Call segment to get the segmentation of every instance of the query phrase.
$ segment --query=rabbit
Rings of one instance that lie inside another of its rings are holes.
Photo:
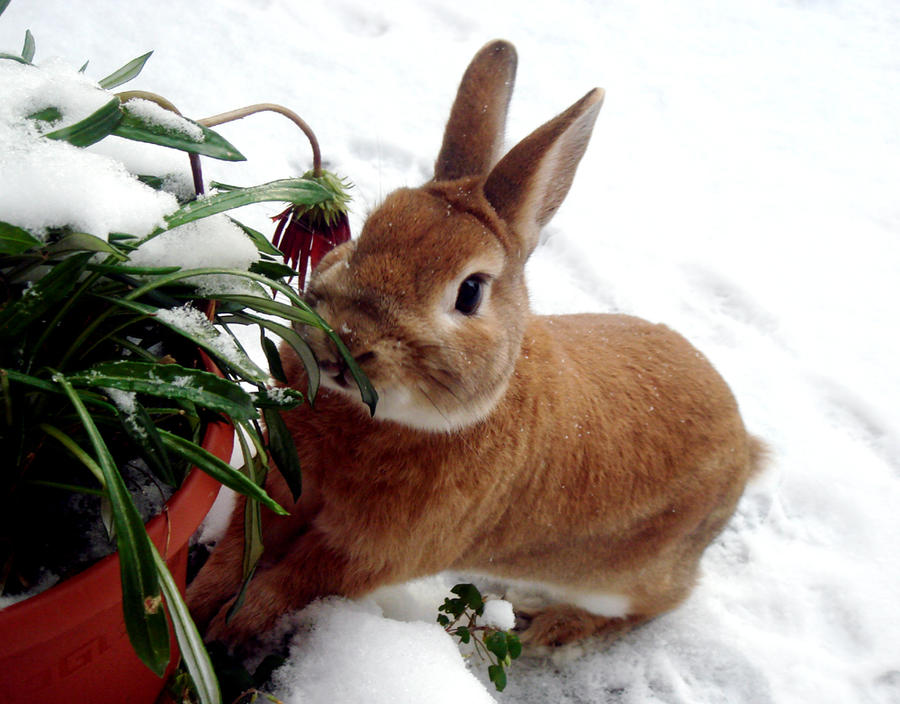
[[[327,595],[362,597],[380,587],[447,570],[496,578],[515,586],[529,585],[548,599],[538,609],[520,610],[521,641],[534,646],[554,646],[594,637],[605,643],[682,602],[694,586],[702,553],[731,517],[747,482],[763,461],[764,444],[746,431],[729,386],[699,351],[670,328],[618,313],[539,316],[530,311],[524,268],[542,229],[562,203],[590,137],[604,94],[596,88],[499,157],[518,57],[512,44],[499,40],[482,47],[466,70],[455,98],[432,180],[419,187],[396,190],[367,218],[360,236],[332,250],[315,268],[305,297],[339,334],[379,394],[377,408],[371,417],[345,364],[321,330],[302,329],[322,369],[322,385],[313,409],[306,405],[284,414],[302,460],[303,492],[296,505],[281,475],[270,472],[266,489],[292,513],[285,519],[264,511],[265,552],[241,607],[225,619],[241,583],[243,507],[239,502],[227,532],[188,591],[188,605],[207,638],[241,648],[272,626],[280,616]],[[282,345],[283,367],[293,387],[306,388],[305,368],[291,349]]]

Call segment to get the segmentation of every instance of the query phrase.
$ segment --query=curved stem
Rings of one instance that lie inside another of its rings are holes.
[[[115,94],[123,104],[132,99],[143,99],[153,102],[167,110],[175,113],[181,117],[182,114],[175,105],[162,96],[148,91],[138,90],[126,91]]]
[[[277,104],[269,103],[262,103],[241,108],[198,120],[199,124],[210,127],[240,119],[260,112],[269,111],[278,113],[290,119],[302,130],[308,139],[313,153],[313,172],[315,176],[321,176],[321,155],[319,145],[315,134],[306,122],[298,115],[289,109]]]

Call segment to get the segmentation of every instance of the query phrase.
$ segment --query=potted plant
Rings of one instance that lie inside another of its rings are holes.
[[[283,512],[262,488],[271,457],[297,494],[300,489],[296,450],[278,412],[314,398],[319,372],[296,326],[313,325],[325,330],[339,346],[371,406],[375,393],[328,324],[307,307],[287,282],[296,273],[264,236],[225,214],[234,208],[262,201],[287,201],[277,232],[285,257],[305,272],[307,257],[318,258],[331,243],[345,237],[345,198],[339,181],[321,171],[317,150],[311,174],[250,187],[216,186],[216,192],[205,196],[199,155],[227,160],[244,157],[209,126],[262,109],[275,109],[301,121],[283,107],[259,106],[199,121],[185,119],[165,100],[152,94],[110,92],[139,73],[149,53],[94,84],[79,70],[56,63],[34,65],[34,39],[28,31],[21,54],[0,54],[0,141],[7,191],[0,206],[0,596],[24,592],[52,578],[43,570],[73,535],[94,531],[114,553],[83,571],[84,564],[50,568],[68,578],[44,592],[0,610],[0,700],[154,702],[175,662],[175,640],[202,702],[219,701],[218,687],[202,642],[182,601],[187,541],[223,484],[248,496],[246,566],[248,579],[261,552],[257,527],[260,506]],[[188,153],[191,177],[148,171],[118,153],[121,145],[97,151],[111,137]],[[293,346],[308,367],[307,393],[270,385],[270,376],[284,382],[276,348],[267,332]],[[270,366],[263,370],[248,356],[233,326],[255,329]],[[246,463],[240,471],[229,466],[233,424]],[[160,515],[145,525],[147,496],[166,502]],[[82,621],[52,630],[64,613],[82,615]],[[95,573],[116,578],[102,588],[90,580]],[[85,684],[73,679],[84,672],[92,676]],[[126,655],[111,655],[122,640]]]

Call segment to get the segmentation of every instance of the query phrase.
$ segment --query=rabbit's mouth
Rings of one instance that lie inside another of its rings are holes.
[[[339,358],[337,361],[323,360],[319,360],[319,367],[325,378],[341,389],[347,390],[356,384],[349,366],[343,358]],[[359,366],[375,357],[374,352],[366,352],[356,357],[355,360]]]
[[[342,389],[346,389],[350,387],[349,370],[348,365],[342,359],[339,362],[319,361],[319,367],[324,376],[330,381]]]

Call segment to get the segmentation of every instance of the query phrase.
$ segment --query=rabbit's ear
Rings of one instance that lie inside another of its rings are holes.
[[[569,191],[576,168],[586,149],[604,94],[603,89],[595,88],[568,109],[536,130],[513,148],[491,171],[484,186],[485,195],[497,212],[523,240],[524,253],[530,253],[537,244],[540,230],[552,217]]]
[[[508,106],[514,83],[517,61],[514,45],[502,40],[495,40],[484,46],[472,60],[463,77],[446,127],[441,150],[435,164],[435,181],[445,181],[470,176],[484,176],[497,161],[501,153]]]

